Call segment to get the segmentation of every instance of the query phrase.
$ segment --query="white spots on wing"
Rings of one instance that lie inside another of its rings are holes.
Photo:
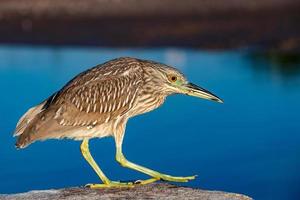
[[[122,73],[124,74],[121,75],[125,76],[128,76],[129,74],[129,70],[128,70]]]
[[[138,93],[138,89],[135,87],[136,88],[132,95],[129,97],[128,96],[130,103],[129,104],[130,108],[132,108],[134,101],[136,98]],[[139,80],[138,83],[141,83]]]
[[[105,121],[106,124],[110,119],[110,116],[108,116]]]
[[[108,107],[108,108],[107,112],[111,112],[112,110],[112,104],[110,103]]]
[[[88,128],[86,129],[91,129],[95,126],[90,125],[86,127]]]
[[[83,111],[83,107],[84,106],[80,105],[79,110],[82,111]]]
[[[93,108],[93,112],[97,112],[97,104],[94,104]]]
[[[73,104],[76,104],[76,97],[73,97],[71,101]]]
[[[86,96],[85,101],[86,104],[90,103],[89,102],[89,98],[90,97]]]
[[[104,111],[103,111],[105,114],[108,110],[108,106],[106,102],[104,105]]]
[[[126,103],[127,104],[126,100],[123,99],[122,106],[123,107],[125,107]]]
[[[63,119],[58,123],[61,125],[65,125],[65,122],[64,124],[65,120]]]
[[[80,107],[80,103],[78,98],[74,97],[73,99],[75,99],[75,103],[74,103],[77,109],[78,108]]]
[[[112,110],[114,111],[116,106],[116,102],[115,101],[112,105]]]
[[[125,105],[128,104],[129,99],[129,95],[128,95],[125,100],[124,103],[125,101]]]
[[[110,93],[105,94],[107,95],[107,101],[108,103],[113,99],[109,98],[111,97]]]
[[[92,101],[94,105],[96,103],[97,99],[97,91],[99,90],[95,90],[93,94],[93,101]]]
[[[116,109],[119,110],[121,107],[121,102],[120,101],[116,103],[118,104]]]
[[[103,108],[103,104],[100,104],[100,107],[99,112],[102,113],[103,113],[104,109]]]
[[[88,114],[90,111],[91,104],[88,104],[86,111]]]
[[[105,73],[102,75],[106,76],[111,74],[112,72],[113,71],[109,71]]]
[[[61,116],[62,112],[63,112],[63,108],[61,106],[56,112],[54,118],[55,119],[56,119]]]
[[[113,92],[113,99],[116,99],[117,93],[117,91],[115,89]]]
[[[73,126],[77,126],[78,125],[78,121],[74,121]]]

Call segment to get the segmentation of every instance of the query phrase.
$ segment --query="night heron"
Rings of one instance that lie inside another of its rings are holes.
[[[220,102],[223,102],[220,98],[208,91],[187,81],[183,74],[174,68],[160,63],[132,58],[126,57],[112,60],[92,68],[79,74],[69,82],[60,90],[35,107],[31,108],[22,116],[17,125],[14,136],[18,136],[16,147],[23,148],[37,140],[69,138],[82,141],[80,148],[83,156],[102,180],[103,184],[88,184],[91,188],[132,186],[135,184],[145,184],[160,180],[179,182],[186,182],[195,178],[195,176],[180,177],[176,177],[164,174],[133,163],[127,160],[122,152],[122,143],[128,119],[134,116],[148,112],[157,108],[162,104],[167,96],[175,93],[184,94]],[[89,148],[89,139],[94,138],[100,138],[110,136],[114,137],[116,146],[116,159],[122,166],[136,170],[150,176],[150,179],[127,183],[114,181],[109,180],[96,163],[90,153]]]

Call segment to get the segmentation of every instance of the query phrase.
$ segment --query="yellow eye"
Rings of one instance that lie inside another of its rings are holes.
[[[170,77],[169,75],[169,81],[174,82],[178,81],[177,80],[177,77],[175,75],[171,75]]]

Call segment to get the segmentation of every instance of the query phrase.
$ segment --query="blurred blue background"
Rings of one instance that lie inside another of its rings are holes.
[[[1,88],[0,111],[0,193],[13,193],[31,190],[77,186],[99,182],[97,176],[81,156],[79,149],[80,142],[70,140],[37,142],[22,151],[14,148],[15,139],[12,134],[19,117],[29,108],[37,104],[59,89],[76,74],[98,64],[120,56],[129,56],[158,61],[177,67],[192,81],[213,92],[225,100],[225,104],[220,104],[191,97],[178,95],[169,97],[162,107],[150,113],[129,120],[124,142],[124,152],[129,160],[162,172],[177,176],[198,175],[197,179],[183,185],[205,189],[220,190],[245,194],[257,199],[298,199],[300,195],[300,158],[300,125],[299,121],[300,105],[300,69],[298,56],[265,55],[243,51],[208,51],[184,49],[153,48],[149,49],[133,49],[56,47],[6,46],[1,45],[0,50],[0,80]],[[115,160],[114,142],[112,138],[92,139],[91,152],[108,177],[114,180],[130,180],[146,178],[143,174],[120,167]]]

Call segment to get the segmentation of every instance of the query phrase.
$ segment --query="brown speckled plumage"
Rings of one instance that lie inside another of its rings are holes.
[[[97,66],[79,74],[61,89],[39,105],[29,110],[20,120],[15,131],[15,135],[19,137],[17,143],[17,147],[23,147],[37,140],[42,140],[50,138],[70,138],[79,139],[95,137],[102,137],[115,134],[114,131],[120,123],[126,124],[128,118],[140,114],[153,110],[163,103],[166,96],[172,92],[165,88],[159,86],[159,79],[152,75],[160,68],[166,70],[167,66],[159,63],[131,58],[126,57],[113,60]],[[169,67],[174,72],[174,68]],[[181,76],[180,72],[175,71]]]

